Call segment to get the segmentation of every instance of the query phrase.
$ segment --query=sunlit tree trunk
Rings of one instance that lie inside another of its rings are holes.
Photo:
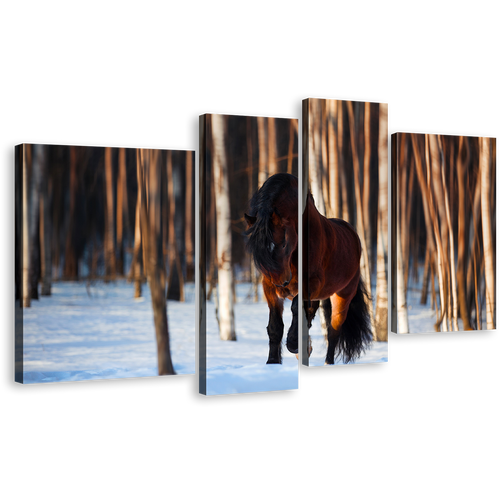
[[[258,181],[258,189],[262,186],[269,176],[268,166],[267,143],[266,125],[264,117],[257,117],[258,133],[259,164]]]
[[[217,252],[218,274],[219,318],[220,336],[222,340],[236,340],[233,304],[233,279],[231,255],[232,251],[231,244],[231,223],[229,189],[229,184],[227,163],[224,134],[224,118],[220,115],[212,115],[213,159],[215,194],[217,221]]]
[[[374,340],[381,341],[388,341],[388,280],[387,276],[388,220],[388,108],[387,104],[379,104],[379,130],[378,153],[379,175],[379,194],[378,217],[377,240],[377,266],[376,299],[375,327]]]
[[[140,214],[142,235],[148,261],[148,282],[150,287],[157,344],[158,370],[158,375],[170,375],[175,374],[171,357],[167,316],[165,290],[162,280],[163,259],[160,250],[162,244],[161,227],[157,216],[161,211],[161,199],[162,169],[156,154],[152,159],[150,152],[138,150],[138,162],[137,166],[138,188],[142,191],[141,196],[142,200]],[[147,207],[145,201],[146,182],[148,186],[149,197]]]
[[[287,169],[287,173],[292,174],[293,166],[293,156],[294,158],[293,151],[295,138],[295,134],[297,131],[297,124],[295,120],[290,120],[289,145],[288,152]]]
[[[330,207],[332,211],[332,217],[339,218],[342,216],[340,202],[340,185],[338,147],[338,138],[334,127],[337,120],[337,100],[328,100],[328,144],[329,156],[328,154],[329,169]]]
[[[363,214],[365,231],[365,235],[367,247],[367,260],[369,264],[372,264],[372,260],[371,256],[372,252],[371,244],[372,240],[370,218],[370,171],[371,149],[371,135],[370,131],[371,127],[371,104],[365,101],[364,106],[364,157],[363,180],[363,189],[362,196]]]
[[[141,229],[141,214],[142,190],[139,185],[137,196],[135,219],[134,247],[132,263],[130,273],[130,278],[134,280],[134,298],[138,298],[142,296],[142,276],[141,268],[142,252]],[[139,151],[137,151],[137,162],[139,165]]]
[[[493,242],[491,220],[491,209],[490,202],[492,177],[490,155],[490,138],[480,138],[480,165],[481,187],[481,213],[482,219],[483,241],[485,269],[486,295],[486,307],[487,329],[491,330],[495,328],[495,323],[494,319],[495,313],[495,279]]]
[[[356,213],[357,231],[361,241],[362,252],[360,265],[363,278],[367,288],[371,292],[371,277],[368,256],[368,252],[363,214],[360,179],[360,172],[359,157],[357,153],[354,114],[353,105],[352,101],[347,101],[347,106],[349,118],[349,122],[351,146],[353,158],[354,181],[354,185],[356,204]],[[373,307],[371,301],[369,301],[368,307],[371,320],[373,325]]]
[[[277,173],[278,173],[277,155],[276,136],[276,127],[275,118],[270,117],[272,118],[268,118],[268,145],[269,167],[269,177]]]
[[[115,226],[114,213],[113,173],[112,170],[112,149],[106,146],[105,151],[105,183],[106,205],[105,232],[105,280],[114,279],[116,272],[115,244],[114,239],[114,230]]]
[[[322,187],[321,166],[321,137],[320,133],[321,117],[319,102],[315,99],[309,99],[309,113],[310,117],[309,124],[310,129],[308,137],[310,142],[303,147],[308,147],[309,161],[309,183],[312,195],[314,199],[316,207],[322,215],[326,215],[325,204],[323,197]]]

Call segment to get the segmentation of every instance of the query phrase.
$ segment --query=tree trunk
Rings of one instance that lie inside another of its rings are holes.
[[[379,104],[379,130],[378,153],[379,175],[379,193],[378,216],[377,243],[377,266],[376,299],[375,327],[374,340],[379,341],[388,341],[388,280],[387,276],[388,240],[388,108],[387,104]]]
[[[167,317],[165,290],[161,283],[162,267],[162,259],[158,249],[162,246],[161,227],[157,215],[161,208],[161,198],[162,172],[161,165],[157,157],[151,158],[150,152],[138,151],[139,161],[137,165],[138,187],[141,191],[142,202],[140,211],[142,235],[148,261],[148,281],[150,287],[157,344],[158,364],[158,375],[170,375],[175,374],[170,352],[169,333]],[[145,202],[146,182],[148,186],[149,197],[147,207]]]
[[[267,137],[264,117],[257,117],[258,133],[259,164],[258,181],[258,189],[262,186],[267,179],[269,175],[268,168],[267,145]]]
[[[276,138],[276,129],[275,118],[268,118],[268,146],[269,168],[269,177],[277,173],[278,173],[277,155]]]
[[[77,164],[77,148],[74,146],[70,146],[70,169],[69,202],[69,212],[67,216],[66,237],[64,256],[64,277],[67,279],[78,279],[79,275],[78,270],[78,261],[76,253],[76,205],[78,193]]]
[[[168,226],[169,230],[168,243],[169,241],[169,271],[167,293],[167,300],[184,301],[184,285],[175,229],[175,195],[173,183],[172,151],[167,151],[167,170],[166,168],[168,182],[167,185],[168,188],[169,222]]]
[[[470,311],[467,302],[466,275],[466,266],[467,238],[468,232],[466,231],[467,205],[467,199],[465,183],[466,167],[464,164],[462,157],[464,138],[460,136],[458,149],[457,162],[458,198],[458,244],[457,267],[457,276],[458,298],[461,318],[463,323],[464,330],[473,330],[470,321]]]
[[[329,153],[328,157],[329,165],[329,173],[330,179],[329,183],[330,191],[330,205],[332,217],[339,218],[342,216],[340,202],[340,186],[338,144],[338,139],[334,127],[337,120],[337,106],[338,104],[336,100],[328,100],[328,147]]]
[[[190,151],[186,151],[186,200],[185,211],[186,215],[185,234],[186,262],[186,281],[189,282],[194,281],[195,275],[194,250],[194,246],[193,231],[194,227],[193,206],[194,181],[193,158],[194,153]]]
[[[400,153],[397,157],[397,177],[396,181],[398,187],[396,205],[397,203],[396,226],[396,277],[397,317],[397,333],[404,334],[410,333],[409,327],[407,310],[406,293],[404,277],[404,266],[402,248],[401,228],[402,220],[402,214],[405,200],[403,199],[406,193],[406,187],[401,178],[401,174],[403,167],[403,163],[407,163],[405,154],[406,148],[406,136],[402,133],[400,143]]]
[[[30,203],[30,265],[29,263],[30,271],[30,291],[31,299],[39,300],[38,285],[40,274],[40,228],[39,224],[40,218],[40,195],[42,179],[44,174],[43,171],[45,167],[45,147],[42,145],[33,145],[31,150],[32,166],[31,170]]]
[[[491,210],[490,201],[491,193],[492,173],[490,157],[490,138],[480,138],[480,164],[481,186],[481,208],[485,270],[486,296],[486,306],[487,328],[489,330],[495,329],[495,283],[494,254],[491,220]]]
[[[105,178],[106,200],[105,236],[105,282],[115,278],[116,272],[115,243],[114,238],[115,223],[114,216],[114,202],[113,183],[112,160],[112,149],[108,147],[105,150]]]
[[[356,213],[357,231],[361,242],[362,252],[360,266],[362,275],[369,293],[371,293],[371,277],[369,265],[367,244],[365,234],[366,235],[363,217],[363,213],[360,178],[360,169],[358,153],[356,145],[355,125],[354,116],[353,105],[352,101],[347,101],[347,106],[349,117],[350,136],[353,159],[354,185],[356,204]],[[369,301],[368,308],[371,321],[373,325],[373,307],[371,301]]]
[[[22,299],[22,307],[26,308],[31,306],[31,296],[29,283],[30,263],[30,229],[29,220],[30,222],[29,211],[30,206],[29,197],[29,185],[28,168],[27,153],[28,145],[23,145],[22,148],[22,247],[22,291],[21,295]]]
[[[128,209],[127,187],[126,166],[126,152],[124,148],[119,148],[119,166],[117,184],[116,218],[116,235],[118,256],[116,264],[117,274],[124,275],[124,214]]]
[[[43,167],[40,197],[40,230],[41,272],[41,296],[51,296],[52,268],[52,256],[51,252],[52,236],[52,222],[50,214],[50,202],[52,198],[52,177],[50,174],[47,163],[47,146],[40,146],[42,149],[42,161]]]
[[[233,304],[233,295],[232,291],[233,285],[231,235],[231,225],[230,206],[228,173],[224,135],[224,118],[220,115],[212,115],[213,157],[214,180],[217,221],[217,252],[218,274],[219,310],[220,336],[222,340],[236,340]]]

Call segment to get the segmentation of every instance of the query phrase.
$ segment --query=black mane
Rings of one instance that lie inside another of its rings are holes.
[[[245,233],[248,237],[246,248],[252,254],[256,267],[261,271],[277,271],[278,267],[271,250],[271,245],[273,242],[272,233],[272,216],[275,211],[279,217],[285,216],[276,210],[275,204],[283,191],[291,189],[293,180],[298,181],[297,177],[290,174],[282,173],[274,175],[267,179],[258,191],[254,194],[249,203],[249,215],[256,218],[255,222]]]

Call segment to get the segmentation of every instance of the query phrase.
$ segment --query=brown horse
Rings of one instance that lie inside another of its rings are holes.
[[[366,302],[369,298],[360,276],[360,265],[361,247],[359,238],[351,225],[341,219],[326,219],[316,209],[312,197],[309,193],[304,214],[304,279],[303,283],[304,303],[309,328],[321,301],[330,318],[328,329],[328,347],[325,364],[333,364],[336,357],[341,357],[346,364],[359,357],[371,340],[370,321]],[[269,338],[269,354],[267,363],[281,363],[281,345],[284,328],[282,317],[284,299],[291,299],[293,319],[287,337],[286,345],[290,352],[298,354],[298,178],[289,174],[276,174],[268,179],[250,200],[250,214],[245,214],[248,229],[246,233],[248,237],[247,248],[252,255],[257,268],[262,272],[264,293],[269,307],[269,321],[267,329]]]
[[[355,230],[349,223],[341,219],[328,219],[320,214],[316,208],[311,194],[308,193],[304,215],[304,243],[303,247],[304,277],[303,285],[304,303],[309,328],[321,301],[329,318],[327,339],[328,346],[325,364],[334,364],[335,358],[340,358],[347,363],[359,357],[365,350],[372,340],[371,323],[367,303],[370,299],[360,275],[361,242]]]

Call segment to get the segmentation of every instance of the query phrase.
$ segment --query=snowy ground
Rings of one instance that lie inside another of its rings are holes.
[[[260,301],[255,304],[249,297],[250,284],[246,283],[237,284],[238,301],[235,307],[235,317],[237,342],[220,341],[219,337],[214,304],[211,300],[207,305],[207,395],[298,389],[298,362],[294,354],[289,353],[283,341],[283,365],[266,365],[268,353],[268,338],[266,328],[268,321],[268,307],[259,289]],[[326,353],[326,343],[322,334],[318,316],[313,323],[310,333],[313,344],[313,350],[310,360],[310,366],[323,366]],[[374,343],[356,363],[375,363],[388,361],[387,342]],[[285,300],[283,321],[285,326],[284,341],[292,320],[291,301]]]
[[[32,301],[32,307],[24,310],[24,382],[29,383],[157,376],[157,352],[149,287],[144,285],[142,299],[133,300],[133,285],[122,280],[112,284],[96,283],[89,287],[84,283],[54,283],[51,297],[42,297],[37,301]],[[174,367],[177,374],[191,374],[195,372],[195,321],[194,284],[188,284],[185,289],[186,303],[168,301],[167,307],[170,335],[170,344]]]
[[[143,286],[143,299],[133,300],[133,285],[122,280],[112,284],[95,283],[88,287],[83,283],[54,283],[51,297],[42,297],[24,311],[24,382],[29,383],[157,376],[157,354],[149,287]],[[238,301],[235,307],[237,342],[223,342],[219,338],[213,301],[207,304],[207,394],[222,394],[298,389],[298,360],[283,346],[283,365],[266,365],[268,353],[268,338],[266,328],[268,321],[268,308],[259,287],[260,301],[255,304],[249,297],[250,284],[237,284]],[[173,363],[177,374],[191,374],[195,372],[195,337],[194,284],[186,286],[186,303],[169,301],[167,305]],[[323,366],[326,353],[326,344],[316,317],[310,332],[314,349],[310,359],[310,366]],[[356,363],[387,362],[387,343],[376,343]],[[285,337],[292,320],[291,301],[286,300],[284,313]]]
[[[423,266],[419,266],[418,280],[411,276],[409,280],[407,294],[407,300],[408,320],[410,333],[436,333],[435,324],[437,320],[435,309],[431,309],[431,291],[429,291],[426,305],[420,304],[423,275]],[[484,329],[486,324],[486,311],[483,305],[481,317],[481,321]],[[463,322],[459,317],[458,322],[459,331],[463,331]],[[436,287],[436,295],[439,306],[439,291]],[[475,311],[472,312],[475,319]]]

